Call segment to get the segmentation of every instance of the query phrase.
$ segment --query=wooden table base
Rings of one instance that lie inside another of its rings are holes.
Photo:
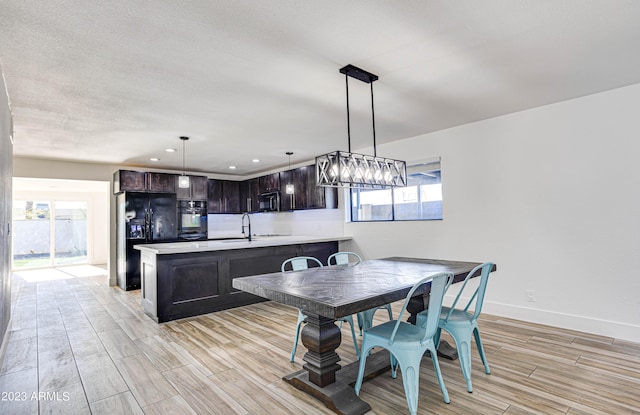
[[[338,364],[340,357],[335,351],[341,343],[341,331],[336,325],[334,320],[319,315],[309,314],[301,333],[302,344],[308,349],[303,358],[305,363],[302,370],[283,377],[286,382],[321,401],[330,409],[338,414],[345,415],[362,415],[371,410],[370,405],[357,396],[353,388],[357,379],[359,360],[342,367]],[[368,356],[365,367],[364,381],[369,380],[390,369],[389,351],[382,349]],[[452,359],[458,358],[456,350],[445,342],[441,342],[438,352],[439,356]]]
[[[283,380],[300,390],[304,391],[324,403],[330,409],[338,414],[345,415],[363,415],[372,409],[369,404],[361,399],[356,395],[353,387],[356,381],[359,367],[359,361],[355,361],[341,368],[342,369],[336,372],[336,381],[324,387],[320,387],[309,381],[308,370],[302,370],[283,377]],[[371,379],[385,372],[390,370],[390,362],[388,350],[380,350],[367,357],[365,369],[364,380]]]

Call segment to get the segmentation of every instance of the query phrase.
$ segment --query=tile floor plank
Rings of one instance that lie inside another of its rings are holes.
[[[125,357],[114,362],[140,406],[147,406],[178,394],[175,388],[164,378],[162,374],[144,354],[141,353],[136,355]]]
[[[95,402],[90,405],[92,415],[143,415],[144,413],[140,406],[133,396],[131,392],[127,391]]]

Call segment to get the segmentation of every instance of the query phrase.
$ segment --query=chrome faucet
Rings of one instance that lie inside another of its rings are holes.
[[[242,227],[241,231],[243,235],[247,235],[245,233],[245,228],[248,228],[248,240],[252,242],[252,238],[251,223],[249,213],[244,213],[242,216]],[[248,226],[245,226],[245,216],[247,219]]]

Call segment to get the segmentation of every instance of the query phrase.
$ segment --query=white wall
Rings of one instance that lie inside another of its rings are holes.
[[[444,221],[381,223],[352,223],[345,225],[345,234],[355,238],[350,247],[362,252],[368,259],[396,255],[476,261],[494,261],[499,269],[491,278],[484,310],[490,313],[640,342],[640,169],[638,165],[640,154],[640,88],[640,84],[466,125],[381,146],[377,154],[409,160],[435,156],[442,156],[443,204]],[[528,302],[524,292],[535,289],[536,302]]]

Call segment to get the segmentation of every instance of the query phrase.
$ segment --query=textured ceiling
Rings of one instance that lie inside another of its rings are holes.
[[[187,171],[248,175],[288,165],[285,151],[293,151],[292,164],[347,146],[344,77],[337,70],[350,63],[380,76],[374,87],[378,144],[640,82],[640,1],[543,0],[539,1],[279,1],[251,0],[139,1],[135,0],[83,1],[0,0],[0,56],[14,115],[15,156],[108,163],[182,170],[181,135],[190,136],[186,153]],[[352,79],[350,86],[353,150],[371,145],[371,116],[368,85]],[[165,153],[167,147],[178,148],[177,153]]]

